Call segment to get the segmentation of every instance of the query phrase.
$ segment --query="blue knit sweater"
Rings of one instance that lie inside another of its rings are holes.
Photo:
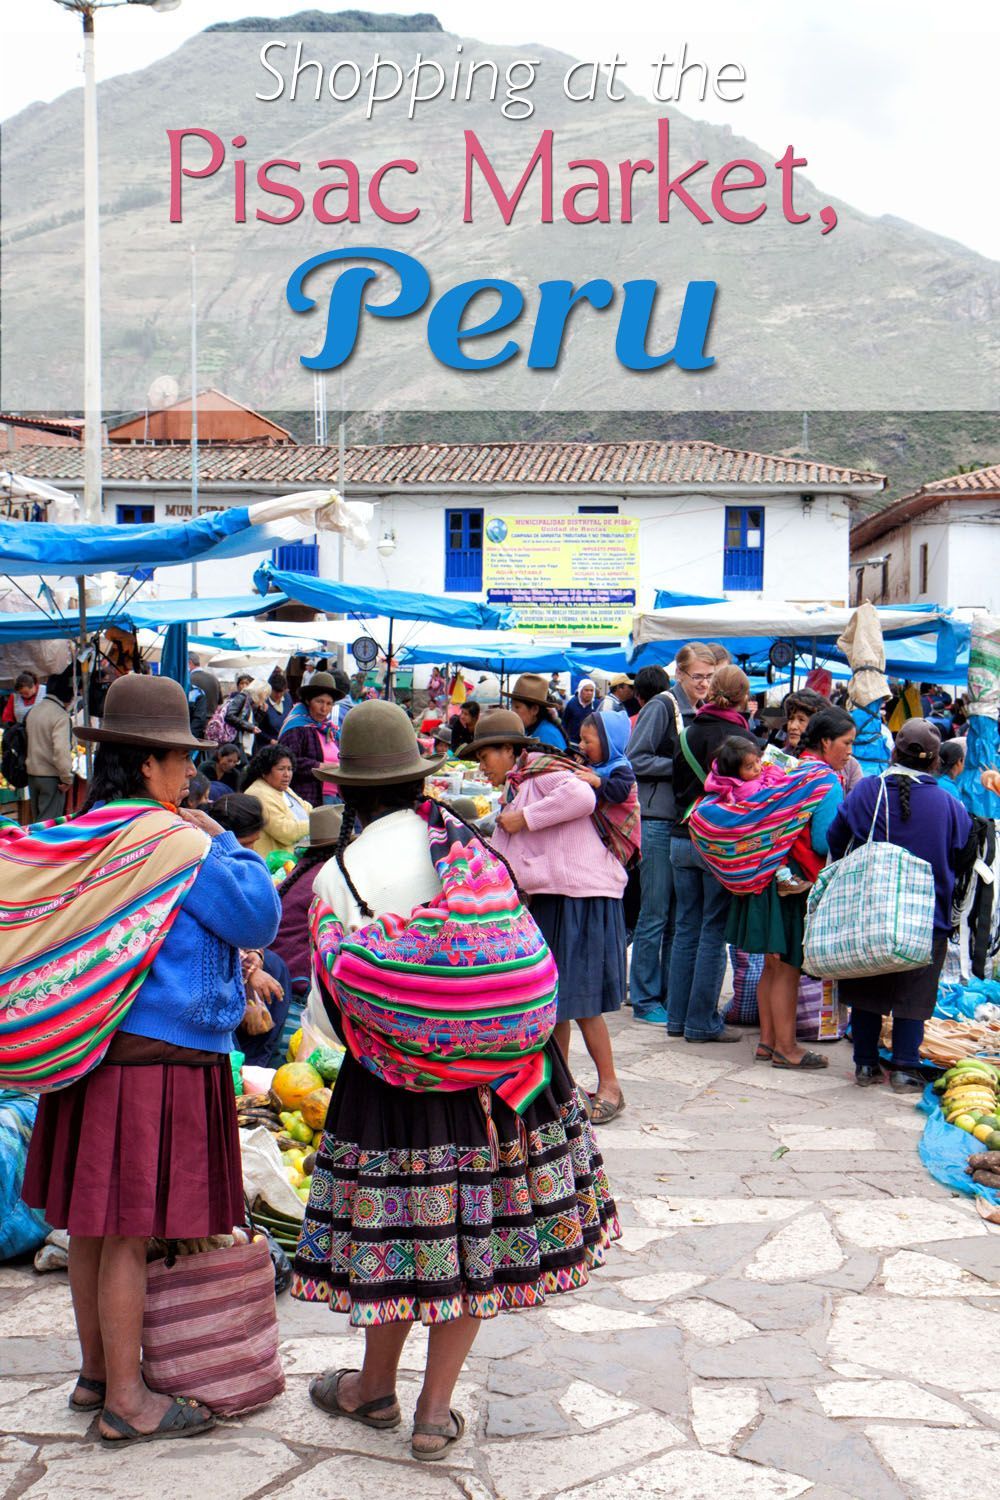
[[[266,865],[256,853],[242,847],[228,830],[215,839],[120,1030],[194,1049],[227,1052],[233,1048],[232,1033],[244,1014],[245,1002],[238,948],[263,948],[275,937],[280,918],[280,902]]]

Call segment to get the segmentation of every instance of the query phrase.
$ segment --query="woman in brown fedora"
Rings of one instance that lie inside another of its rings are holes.
[[[548,682],[541,674],[521,674],[516,680],[509,696],[512,709],[522,721],[526,735],[542,744],[558,750],[568,751],[569,743],[557,713],[548,700]]]
[[[131,966],[143,975],[100,1063],[79,1080],[41,1099],[24,1179],[24,1201],[43,1210],[49,1224],[70,1231],[69,1277],[82,1355],[80,1374],[69,1404],[74,1411],[99,1415],[100,1440],[110,1446],[193,1435],[211,1428],[215,1419],[197,1403],[155,1393],[145,1386],[140,1363],[148,1238],[196,1238],[230,1231],[244,1220],[242,1177],[229,1052],[246,1004],[239,974],[239,948],[266,946],[278,925],[278,901],[265,865],[202,811],[177,811],[193,770],[191,751],[208,747],[191,736],[185,691],[170,679],[128,675],[111,684],[100,728],[79,729],[79,736],[98,743],[88,809],[118,813],[130,859],[168,859],[170,845],[190,846],[185,884],[172,886],[173,907],[166,936],[151,923],[130,925],[131,909],[117,905],[107,945],[127,943]],[[48,899],[56,906],[82,904],[85,923],[106,923],[113,862],[109,853],[89,881],[53,861]]]
[[[329,1415],[385,1429],[401,1425],[395,1378],[407,1335],[416,1320],[430,1327],[425,1375],[416,1408],[410,1452],[423,1462],[443,1458],[465,1431],[462,1415],[451,1408],[454,1387],[482,1321],[506,1310],[539,1306],[549,1294],[581,1287],[619,1231],[608,1184],[580,1098],[553,1040],[545,1047],[552,1075],[518,1116],[494,1094],[491,1131],[476,1088],[424,1092],[388,1084],[348,1052],[334,1087],[295,1263],[294,1297],[328,1304],[366,1331],[362,1370],[334,1369],[312,1379],[310,1399]],[[390,914],[405,917],[440,894],[442,885],[429,850],[428,823],[416,813],[425,777],[444,761],[422,758],[412,725],[398,705],[371,701],[352,709],[343,726],[337,780],[345,799],[342,840],[315,880],[315,894],[349,936]],[[331,1025],[351,1043],[337,1007],[322,989]],[[348,844],[355,818],[362,832]]]
[[[334,712],[335,704],[346,696],[347,685],[342,673],[334,674],[316,671],[300,689],[299,700],[285,721],[278,742],[293,755],[295,768],[291,783],[291,790],[311,806],[319,806],[323,800],[323,789],[315,774],[320,768],[336,766],[338,756],[338,730]]]

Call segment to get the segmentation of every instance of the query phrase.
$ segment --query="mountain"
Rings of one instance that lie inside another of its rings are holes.
[[[949,425],[957,463],[978,461],[984,439],[963,414],[991,405],[1000,373],[1000,266],[958,244],[892,217],[870,217],[837,200],[837,231],[821,238],[815,216],[830,199],[807,177],[797,176],[797,206],[814,216],[808,226],[790,227],[774,207],[754,225],[700,224],[688,213],[659,223],[653,193],[639,191],[633,224],[580,227],[520,210],[509,229],[486,202],[473,229],[460,223],[463,126],[477,132],[504,183],[515,183],[543,126],[557,133],[558,199],[567,182],[565,161],[597,152],[610,165],[656,152],[658,118],[668,111],[633,95],[614,107],[573,110],[558,85],[572,58],[549,49],[500,47],[444,32],[435,17],[306,11],[279,21],[250,19],[212,28],[154,65],[100,85],[105,407],[141,410],[152,378],[167,373],[189,386],[189,242],[197,241],[199,379],[275,415],[309,409],[313,382],[297,361],[321,343],[322,307],[297,322],[285,302],[285,281],[298,260],[335,245],[397,245],[432,269],[435,293],[471,275],[511,278],[528,294],[546,277],[654,278],[661,284],[661,315],[649,347],[662,347],[675,327],[687,280],[713,278],[719,287],[709,347],[718,360],[711,372],[646,376],[625,371],[612,360],[613,315],[574,311],[561,364],[543,386],[524,367],[440,383],[442,371],[427,355],[401,360],[404,327],[384,322],[364,329],[361,354],[345,368],[345,405],[374,409],[357,423],[361,434],[410,437],[440,423],[413,405],[455,412],[447,421],[473,437],[504,429],[614,436],[691,431],[764,449],[797,445],[802,406],[813,412],[810,447],[841,433],[838,460],[876,465],[883,436],[896,456],[944,472]],[[23,111],[3,126],[4,352],[0,406],[16,409],[78,409],[82,393],[80,90]],[[419,156],[421,217],[414,224],[324,228],[305,215],[261,239],[234,223],[231,162],[210,181],[184,184],[191,207],[183,225],[169,225],[166,127],[246,134],[248,169],[272,155],[301,161],[310,194],[319,158],[349,156],[364,170],[411,151]],[[501,72],[526,54],[539,61],[532,119],[511,122],[485,97],[424,117],[417,148],[403,101],[378,109],[369,123],[360,102],[334,108],[257,105],[259,35],[300,34],[319,58],[365,64],[379,36],[393,33],[402,57],[419,51],[450,69],[460,56],[494,58]],[[672,163],[773,160],[762,148],[722,127],[692,120],[670,106]],[[902,406],[918,413],[910,425],[925,436],[907,441],[908,418],[881,420]],[[338,406],[340,376],[327,379],[329,407]]]

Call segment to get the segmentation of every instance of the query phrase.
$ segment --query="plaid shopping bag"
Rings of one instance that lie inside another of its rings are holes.
[[[888,809],[886,804],[886,842],[873,842],[873,833],[885,790],[884,777],[867,842],[820,872],[808,900],[804,941],[804,970],[817,978],[852,978],[917,969],[931,963],[935,896],[931,865],[889,840]]]

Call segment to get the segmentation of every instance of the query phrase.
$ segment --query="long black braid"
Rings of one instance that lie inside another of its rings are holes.
[[[357,890],[346,867],[345,852],[352,840],[359,809],[358,801],[357,790],[352,793],[349,788],[342,790],[343,799],[342,822],[340,833],[333,854],[343,878],[363,917],[371,919],[375,915]]]
[[[900,767],[933,775],[938,770],[939,758],[937,753],[916,748],[900,749],[898,745],[894,753],[894,763]],[[903,821],[909,821],[911,814],[911,801],[912,783],[910,778],[906,776],[896,777],[899,793],[901,817]]]

